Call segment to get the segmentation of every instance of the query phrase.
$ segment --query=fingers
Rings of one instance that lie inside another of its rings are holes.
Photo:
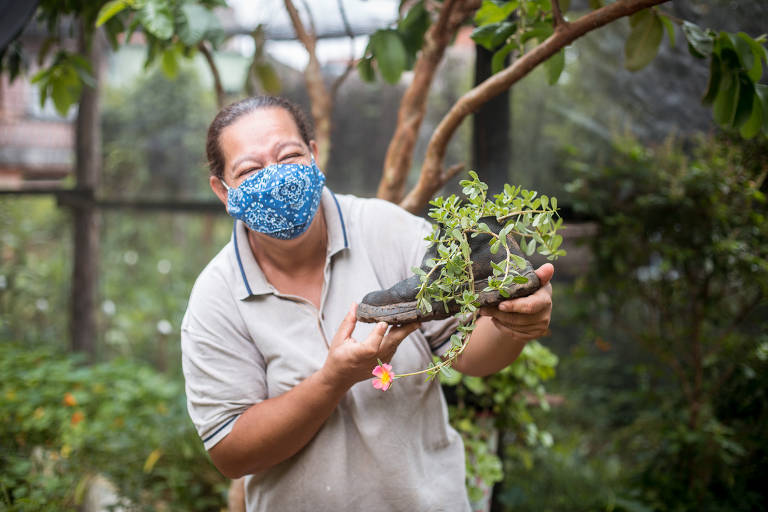
[[[341,340],[345,340],[351,338],[357,324],[357,304],[353,302],[347,314],[341,322],[334,338],[338,337]]]
[[[517,313],[529,315],[539,313],[547,310],[551,310],[552,302],[551,293],[552,295],[552,288],[549,282],[531,295],[501,302],[498,306],[498,310],[509,313]],[[492,308],[482,308],[481,313],[483,315],[483,310]]]
[[[535,272],[541,283],[542,287],[549,283],[553,276],[554,272],[554,266],[550,263],[545,263],[537,269],[536,268]]]
[[[392,327],[387,335],[386,335],[380,348],[381,359],[386,362],[389,362],[392,358],[401,342],[410,334],[420,327],[420,323],[416,322],[408,324]]]
[[[381,349],[382,342],[386,333],[388,326],[385,322],[378,322],[374,328],[361,345],[365,347],[367,351],[372,354],[378,354]]]

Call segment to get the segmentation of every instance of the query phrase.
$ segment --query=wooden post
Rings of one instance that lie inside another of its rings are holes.
[[[79,49],[83,55],[87,55],[92,67],[95,83],[93,87],[85,85],[81,95],[76,121],[75,142],[75,188],[89,200],[73,205],[73,270],[71,288],[70,344],[73,351],[86,352],[92,360],[96,351],[96,301],[98,281],[99,245],[99,215],[93,201],[101,167],[101,151],[100,107],[99,102],[101,78],[102,39],[99,31],[94,31],[90,42],[86,39],[85,28],[80,26]]]
[[[484,103],[473,115],[472,158],[472,167],[489,186],[488,193],[493,194],[500,193],[504,184],[508,182],[508,171],[511,163],[512,141],[510,130],[510,91],[505,91]],[[491,76],[491,61],[493,53],[476,44],[475,85],[480,84]]]

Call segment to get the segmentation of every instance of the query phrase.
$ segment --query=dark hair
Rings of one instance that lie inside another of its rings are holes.
[[[221,151],[219,140],[222,131],[242,116],[256,110],[270,108],[281,108],[288,112],[295,122],[304,143],[308,145],[314,137],[313,128],[302,108],[288,99],[272,96],[254,96],[233,103],[220,110],[210,125],[207,133],[206,148],[207,161],[211,174],[223,179],[224,165],[224,158]]]

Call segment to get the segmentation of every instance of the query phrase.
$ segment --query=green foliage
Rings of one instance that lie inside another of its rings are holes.
[[[399,80],[403,71],[413,69],[417,54],[423,43],[424,34],[431,24],[429,14],[424,5],[424,0],[420,0],[412,4],[395,28],[387,28],[378,30],[372,34],[362,57],[358,63],[358,70],[361,78],[365,81],[371,82],[375,80],[375,71],[374,64],[381,74],[385,81],[395,85]]]
[[[75,358],[49,349],[34,349],[8,342],[0,342],[0,434],[4,447],[0,455],[0,501],[8,511],[45,510],[77,510],[81,504],[89,481],[96,474],[104,475],[117,486],[123,505],[140,510],[154,510],[170,507],[180,510],[220,510],[223,505],[225,480],[212,466],[186,414],[183,386],[178,380],[171,380],[140,364],[119,360],[87,367],[81,366]]]
[[[79,29],[88,47],[97,28],[102,28],[114,50],[120,45],[120,35],[126,42],[137,29],[143,31],[147,46],[146,67],[150,66],[157,58],[161,59],[161,67],[170,78],[174,77],[181,59],[195,56],[198,43],[207,41],[217,46],[225,35],[212,8],[225,5],[224,0],[129,0],[93,1],[77,0],[66,2],[43,0],[38,7],[37,20],[47,26],[50,35],[40,47],[37,57],[38,65],[42,68],[31,80],[39,85],[42,104],[51,97],[59,114],[65,115],[71,106],[77,103],[83,86],[92,86],[94,82],[90,65],[83,54],[72,51],[66,40],[73,35],[62,33],[63,28],[75,20],[81,25]],[[11,80],[21,73],[27,60],[19,40],[11,44],[11,51],[0,54],[0,72],[7,67]],[[46,66],[49,51],[57,49],[55,56]]]
[[[202,156],[207,125],[216,112],[212,97],[202,84],[194,68],[184,65],[176,70],[176,80],[168,80],[158,68],[141,76],[135,82],[106,90],[102,120],[104,165],[101,192],[108,197],[209,197],[210,191],[206,179],[208,174]]]
[[[431,312],[434,304],[441,304],[448,313],[450,304],[458,304],[459,310],[453,315],[460,321],[458,332],[451,337],[451,347],[440,362],[425,370],[433,377],[442,369],[452,364],[463,351],[475,326],[480,300],[479,293],[496,291],[503,297],[509,297],[508,288],[514,283],[525,283],[528,279],[520,274],[527,262],[510,248],[507,235],[512,235],[519,239],[520,249],[530,257],[535,251],[551,260],[566,253],[560,248],[563,238],[555,232],[563,224],[557,213],[557,199],[512,186],[507,184],[502,192],[493,196],[494,202],[487,199],[487,187],[474,171],[469,171],[470,179],[461,181],[462,191],[469,201],[463,203],[456,195],[432,200],[429,216],[435,220],[433,231],[426,239],[436,250],[436,257],[427,260],[428,272],[416,267],[412,270],[420,276],[421,284],[416,296],[418,308],[425,313]],[[482,290],[475,289],[476,278],[473,274],[469,240],[480,234],[488,235],[491,253],[496,254],[502,247],[507,255],[502,264],[491,263],[494,272],[487,279],[487,286]],[[504,226],[497,234],[482,220],[486,217],[493,217]]]
[[[13,339],[33,347],[42,340],[66,340],[66,316],[69,300],[68,292],[71,269],[69,265],[71,248],[70,225],[66,216],[57,211],[55,201],[51,199],[3,199],[0,203],[0,291],[0,339]]]
[[[472,501],[479,501],[484,491],[503,479],[505,471],[521,461],[530,461],[532,452],[541,449],[545,450],[552,446],[552,435],[538,427],[532,413],[534,406],[548,411],[549,407],[546,397],[544,383],[554,377],[558,359],[550,350],[536,341],[531,341],[526,346],[515,363],[490,376],[482,378],[463,375],[450,368],[444,368],[441,372],[440,379],[447,393],[455,403],[450,410],[451,423],[461,434],[464,441],[466,456],[467,487]],[[501,441],[504,446],[500,458],[497,446]]]
[[[765,46],[766,36],[753,38],[744,33],[715,32],[703,29],[687,21],[669,18],[654,7],[635,12],[629,19],[630,30],[625,43],[625,67],[633,72],[644,68],[657,56],[665,29],[673,47],[675,43],[675,23],[681,24],[691,55],[711,60],[709,84],[704,97],[704,104],[712,104],[715,121],[722,127],[739,129],[742,137],[749,139],[761,133],[768,136],[768,85],[758,83],[763,73],[763,62],[768,63],[768,51]],[[474,19],[476,26],[471,37],[476,43],[493,52],[492,72],[497,74],[503,67],[508,54],[523,55],[552,35],[555,29],[555,22],[550,1],[534,0],[484,0]],[[558,81],[565,66],[564,49],[545,61],[550,86]],[[599,2],[589,6],[594,9],[602,7]],[[561,9],[567,12],[568,6],[561,2]]]
[[[765,35],[754,39],[742,32],[736,34],[723,31],[717,33],[711,30],[705,30],[689,22],[684,22],[682,27],[691,54],[696,57],[710,59],[710,76],[702,102],[712,106],[715,121],[723,128],[738,129],[742,137],[749,139],[759,134],[768,135],[768,85],[758,83],[763,74],[763,62],[768,63],[768,49],[764,46],[766,41]]]
[[[603,166],[581,163],[574,166],[577,178],[571,185],[577,208],[598,219],[600,230],[592,242],[594,268],[579,284],[591,300],[582,302],[591,314],[582,321],[594,326],[593,337],[614,340],[624,353],[631,349],[640,352],[625,362],[635,366],[635,412],[609,432],[628,472],[626,497],[656,510],[716,510],[755,509],[761,485],[756,483],[754,452],[760,454],[767,429],[763,412],[757,412],[757,425],[744,420],[744,409],[753,408],[761,392],[743,384],[758,377],[754,369],[763,366],[757,355],[765,337],[755,336],[765,329],[768,285],[768,231],[765,189],[766,149],[764,140],[738,144],[725,136],[720,139],[698,139],[684,147],[672,139],[659,148],[645,148],[629,137],[616,142],[613,159]],[[734,380],[743,382],[729,389]]]
[[[474,42],[495,53],[492,58],[492,72],[497,74],[504,66],[505,58],[514,51],[519,56],[530,50],[533,46],[541,43],[554,33],[554,21],[551,0],[513,0],[500,2],[493,0],[484,0],[474,17],[476,26],[471,35]],[[556,84],[565,66],[564,48],[545,61],[544,65],[547,69],[549,84]],[[569,9],[569,2],[559,1],[560,7],[564,14]]]

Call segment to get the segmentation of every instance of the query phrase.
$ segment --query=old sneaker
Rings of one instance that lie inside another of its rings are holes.
[[[368,293],[362,300],[357,309],[357,319],[364,322],[386,322],[390,324],[402,324],[417,321],[435,320],[451,316],[460,310],[460,305],[454,302],[448,302],[448,312],[442,302],[432,302],[432,312],[424,313],[417,308],[416,294],[421,284],[419,275],[413,275],[387,289]],[[529,280],[522,284],[514,283],[505,288],[510,297],[504,297],[496,290],[484,292],[488,283],[487,278],[492,275],[491,261],[498,263],[504,262],[506,253],[502,247],[495,255],[491,253],[489,241],[491,236],[481,234],[469,239],[475,279],[475,290],[478,290],[480,306],[494,305],[504,300],[530,295],[540,287],[540,282],[529,261],[525,260],[527,266],[519,273]],[[433,244],[422,259],[421,269],[428,273],[429,269],[426,263],[429,259],[437,257],[437,250]],[[481,219],[495,233],[499,233],[503,226],[494,216]],[[507,241],[510,252],[524,258],[517,243],[512,236],[508,234]]]

